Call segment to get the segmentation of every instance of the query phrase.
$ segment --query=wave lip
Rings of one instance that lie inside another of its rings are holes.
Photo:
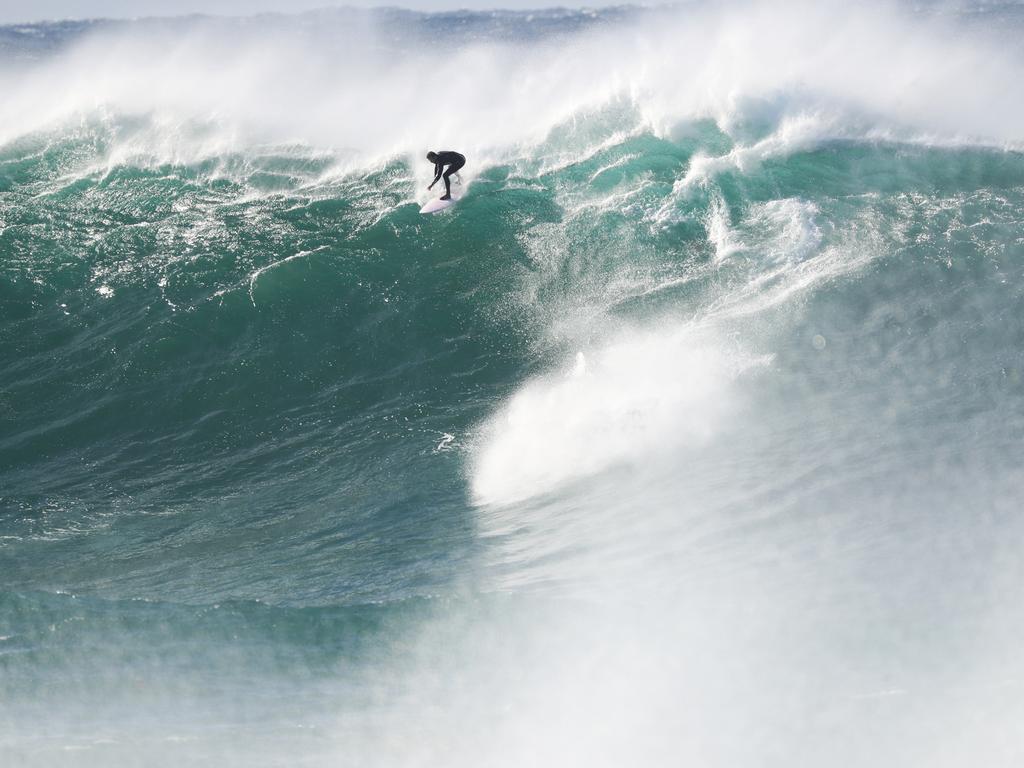
[[[160,151],[169,157],[198,151],[176,126],[206,123],[216,127],[214,141],[234,149],[269,143],[299,142],[359,154],[367,165],[404,153],[419,156],[423,146],[458,146],[479,160],[506,159],[513,148],[542,143],[564,121],[624,99],[633,105],[642,128],[667,136],[680,121],[710,119],[722,126],[736,144],[726,154],[699,159],[681,184],[688,187],[723,169],[740,168],[837,138],[1020,146],[1024,138],[1024,107],[1012,97],[1024,64],[1018,51],[1000,42],[999,30],[975,24],[965,33],[940,14],[916,13],[881,2],[850,9],[837,4],[751,2],[738,4],[696,4],[660,12],[620,9],[573,13],[423,14],[389,11],[246,19],[181,19],[34,27],[29,39],[55,40],[53,47],[25,66],[0,66],[0,144],[100,114],[148,116],[165,121],[170,145]],[[429,96],[438,81],[460,96],[456,108],[434,109]],[[439,31],[459,29],[443,59],[430,48]]]

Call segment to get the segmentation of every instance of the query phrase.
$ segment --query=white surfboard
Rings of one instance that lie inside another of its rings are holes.
[[[450,200],[441,200],[437,198],[433,199],[425,204],[420,210],[420,214],[432,214],[440,212],[454,205],[460,198],[453,195]]]

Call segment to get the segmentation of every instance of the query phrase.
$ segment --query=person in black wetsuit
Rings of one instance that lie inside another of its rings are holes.
[[[446,193],[439,199],[444,200],[451,200],[450,183],[450,176],[464,166],[466,159],[462,154],[452,151],[430,152],[425,157],[435,165],[435,176],[433,182],[428,186],[429,191],[443,175]],[[443,169],[447,165],[447,170]]]

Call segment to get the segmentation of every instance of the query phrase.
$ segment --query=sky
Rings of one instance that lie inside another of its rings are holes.
[[[621,4],[623,0],[387,0],[383,2],[371,0],[0,0],[0,24],[9,24],[58,19],[107,18],[130,18],[148,16],[168,16],[198,13],[225,15],[250,15],[263,12],[294,12],[332,6],[397,6],[419,10],[438,10],[459,8],[480,9],[498,8],[517,9],[559,6],[597,6]]]

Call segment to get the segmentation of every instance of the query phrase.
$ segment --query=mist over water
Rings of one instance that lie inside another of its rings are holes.
[[[749,3],[638,10],[418,14],[396,10],[42,25],[0,29],[0,675],[0,757],[4,765],[617,766],[1016,766],[1024,756],[1021,561],[1024,412],[1024,117],[1019,7]],[[419,215],[430,179],[429,148],[466,153],[460,204],[438,216]]]

